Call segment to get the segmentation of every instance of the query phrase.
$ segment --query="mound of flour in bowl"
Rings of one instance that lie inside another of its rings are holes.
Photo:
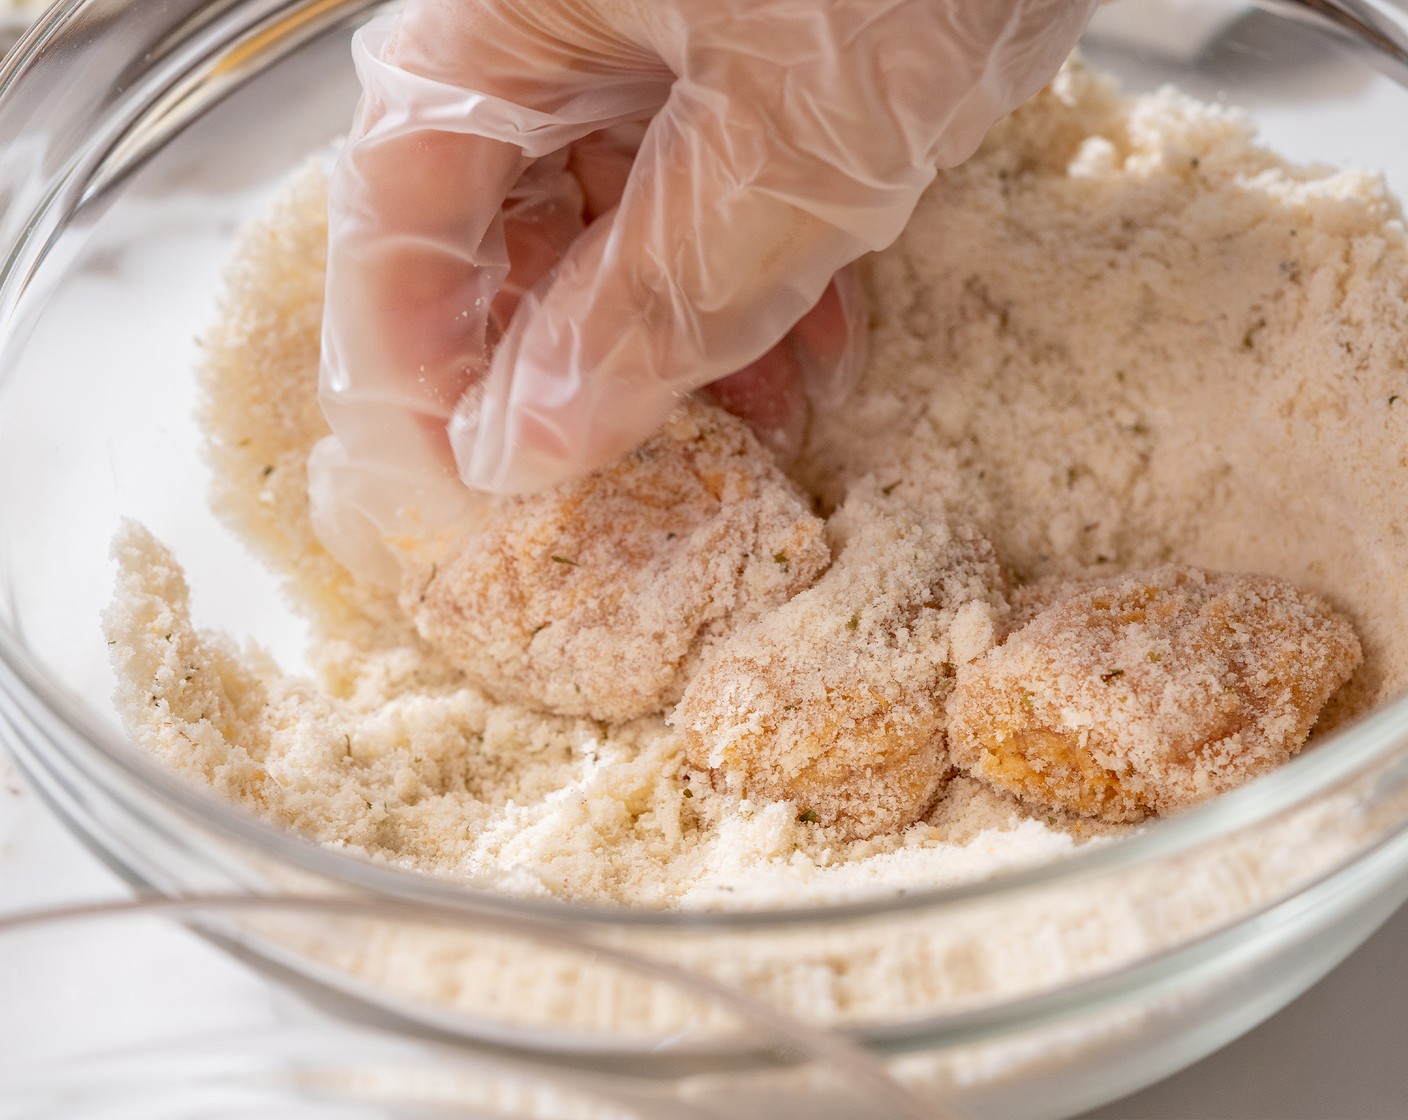
[[[1169,92],[1127,102],[1080,67],[1067,68],[1049,90],[995,128],[974,159],[937,179],[898,244],[865,264],[872,311],[871,358],[862,385],[841,413],[816,418],[796,478],[829,511],[858,483],[939,504],[986,533],[1018,582],[1174,562],[1274,574],[1319,593],[1351,617],[1364,645],[1364,664],[1321,722],[1322,730],[1396,692],[1408,679],[1408,634],[1388,606],[1408,553],[1399,495],[1408,483],[1408,403],[1399,399],[1408,344],[1408,259],[1397,207],[1372,176],[1296,169],[1257,147],[1238,117]],[[965,881],[1065,854],[1097,830],[1085,821],[1033,813],[975,781],[956,778],[926,818],[898,834],[846,842],[805,820],[789,802],[741,803],[717,794],[687,766],[680,736],[657,716],[614,726],[491,702],[419,639],[391,596],[355,581],[320,548],[309,526],[303,464],[325,428],[315,400],[323,260],[325,179],[310,168],[240,243],[220,320],[205,336],[204,405],[218,512],[278,572],[315,633],[311,676],[288,675],[259,652],[197,627],[177,560],[138,525],[118,537],[119,587],[105,624],[119,674],[118,703],[134,736],[167,764],[309,837],[408,867],[510,891],[680,907],[771,905]]]

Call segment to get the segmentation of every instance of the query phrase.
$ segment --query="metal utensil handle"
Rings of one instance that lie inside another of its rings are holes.
[[[1322,29],[1353,48],[1375,67],[1400,84],[1408,88],[1408,6],[1401,0],[1252,0],[1258,7],[1278,15]]]

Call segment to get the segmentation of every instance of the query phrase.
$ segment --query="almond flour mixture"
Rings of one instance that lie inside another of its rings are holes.
[[[1180,564],[1269,573],[1315,593],[1353,621],[1364,662],[1318,723],[1319,734],[1408,684],[1408,635],[1393,597],[1408,551],[1401,495],[1408,486],[1408,259],[1398,207],[1371,176],[1296,169],[1257,148],[1238,117],[1167,92],[1128,103],[1076,65],[1043,94],[995,128],[975,158],[936,181],[899,244],[866,264],[872,316],[870,365],[854,399],[837,414],[816,418],[796,479],[825,512],[850,508],[845,532],[861,538],[883,519],[884,501],[853,502],[860,493],[937,509],[982,531],[1018,585]],[[418,635],[394,597],[356,582],[319,547],[308,521],[303,462],[325,428],[315,400],[326,181],[311,168],[240,245],[222,318],[207,335],[204,380],[217,510],[287,580],[292,603],[312,620],[312,676],[288,675],[258,651],[198,629],[177,561],[136,524],[118,537],[119,590],[105,621],[119,676],[118,702],[134,735],[168,765],[314,839],[418,870],[508,891],[675,907],[774,905],[960,882],[1059,857],[1111,827],[1031,808],[973,778],[954,777],[922,821],[855,840],[792,800],[738,800],[703,775],[709,756],[658,715],[602,722],[491,700]],[[985,654],[1000,621],[974,612],[945,622],[962,663]]]

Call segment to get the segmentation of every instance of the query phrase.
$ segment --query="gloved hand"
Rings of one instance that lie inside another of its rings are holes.
[[[965,160],[993,122],[1045,84],[1073,45],[1096,0],[409,0],[397,24],[378,20],[358,33],[353,50],[364,91],[350,139],[333,172],[321,400],[333,432],[310,461],[310,490],[318,532],[338,557],[365,576],[395,582],[394,550],[471,519],[475,491],[522,492],[556,483],[608,462],[648,436],[682,395],[750,366],[717,394],[765,431],[794,427],[802,383],[847,368],[847,289],[830,281],[851,260],[894,241],[937,168]]]

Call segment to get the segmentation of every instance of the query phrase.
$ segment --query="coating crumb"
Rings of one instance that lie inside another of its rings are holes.
[[[1287,760],[1302,747],[1321,708],[1361,663],[1360,645],[1348,623],[1318,598],[1275,578],[1170,566],[1108,580],[1047,585],[1018,596],[1017,619],[1030,615],[1001,645],[961,667],[950,703],[950,744],[954,761],[968,772],[1035,805],[1120,822],[1175,811],[1225,791]]]
[[[937,799],[951,771],[944,735],[944,702],[952,685],[955,656],[976,656],[1003,610],[1003,575],[989,541],[975,532],[865,486],[858,487],[829,525],[841,542],[836,562],[817,584],[726,642],[687,688],[672,720],[685,734],[686,756],[693,767],[709,771],[716,786],[739,798],[791,800],[801,820],[832,827],[849,840],[897,831],[921,818]]]
[[[619,722],[662,711],[674,704],[706,648],[813,583],[831,560],[821,521],[742,421],[708,404],[691,401],[681,406],[651,440],[610,467],[544,493],[504,500],[448,564],[407,574],[400,600],[423,636],[490,696],[556,713]]]

